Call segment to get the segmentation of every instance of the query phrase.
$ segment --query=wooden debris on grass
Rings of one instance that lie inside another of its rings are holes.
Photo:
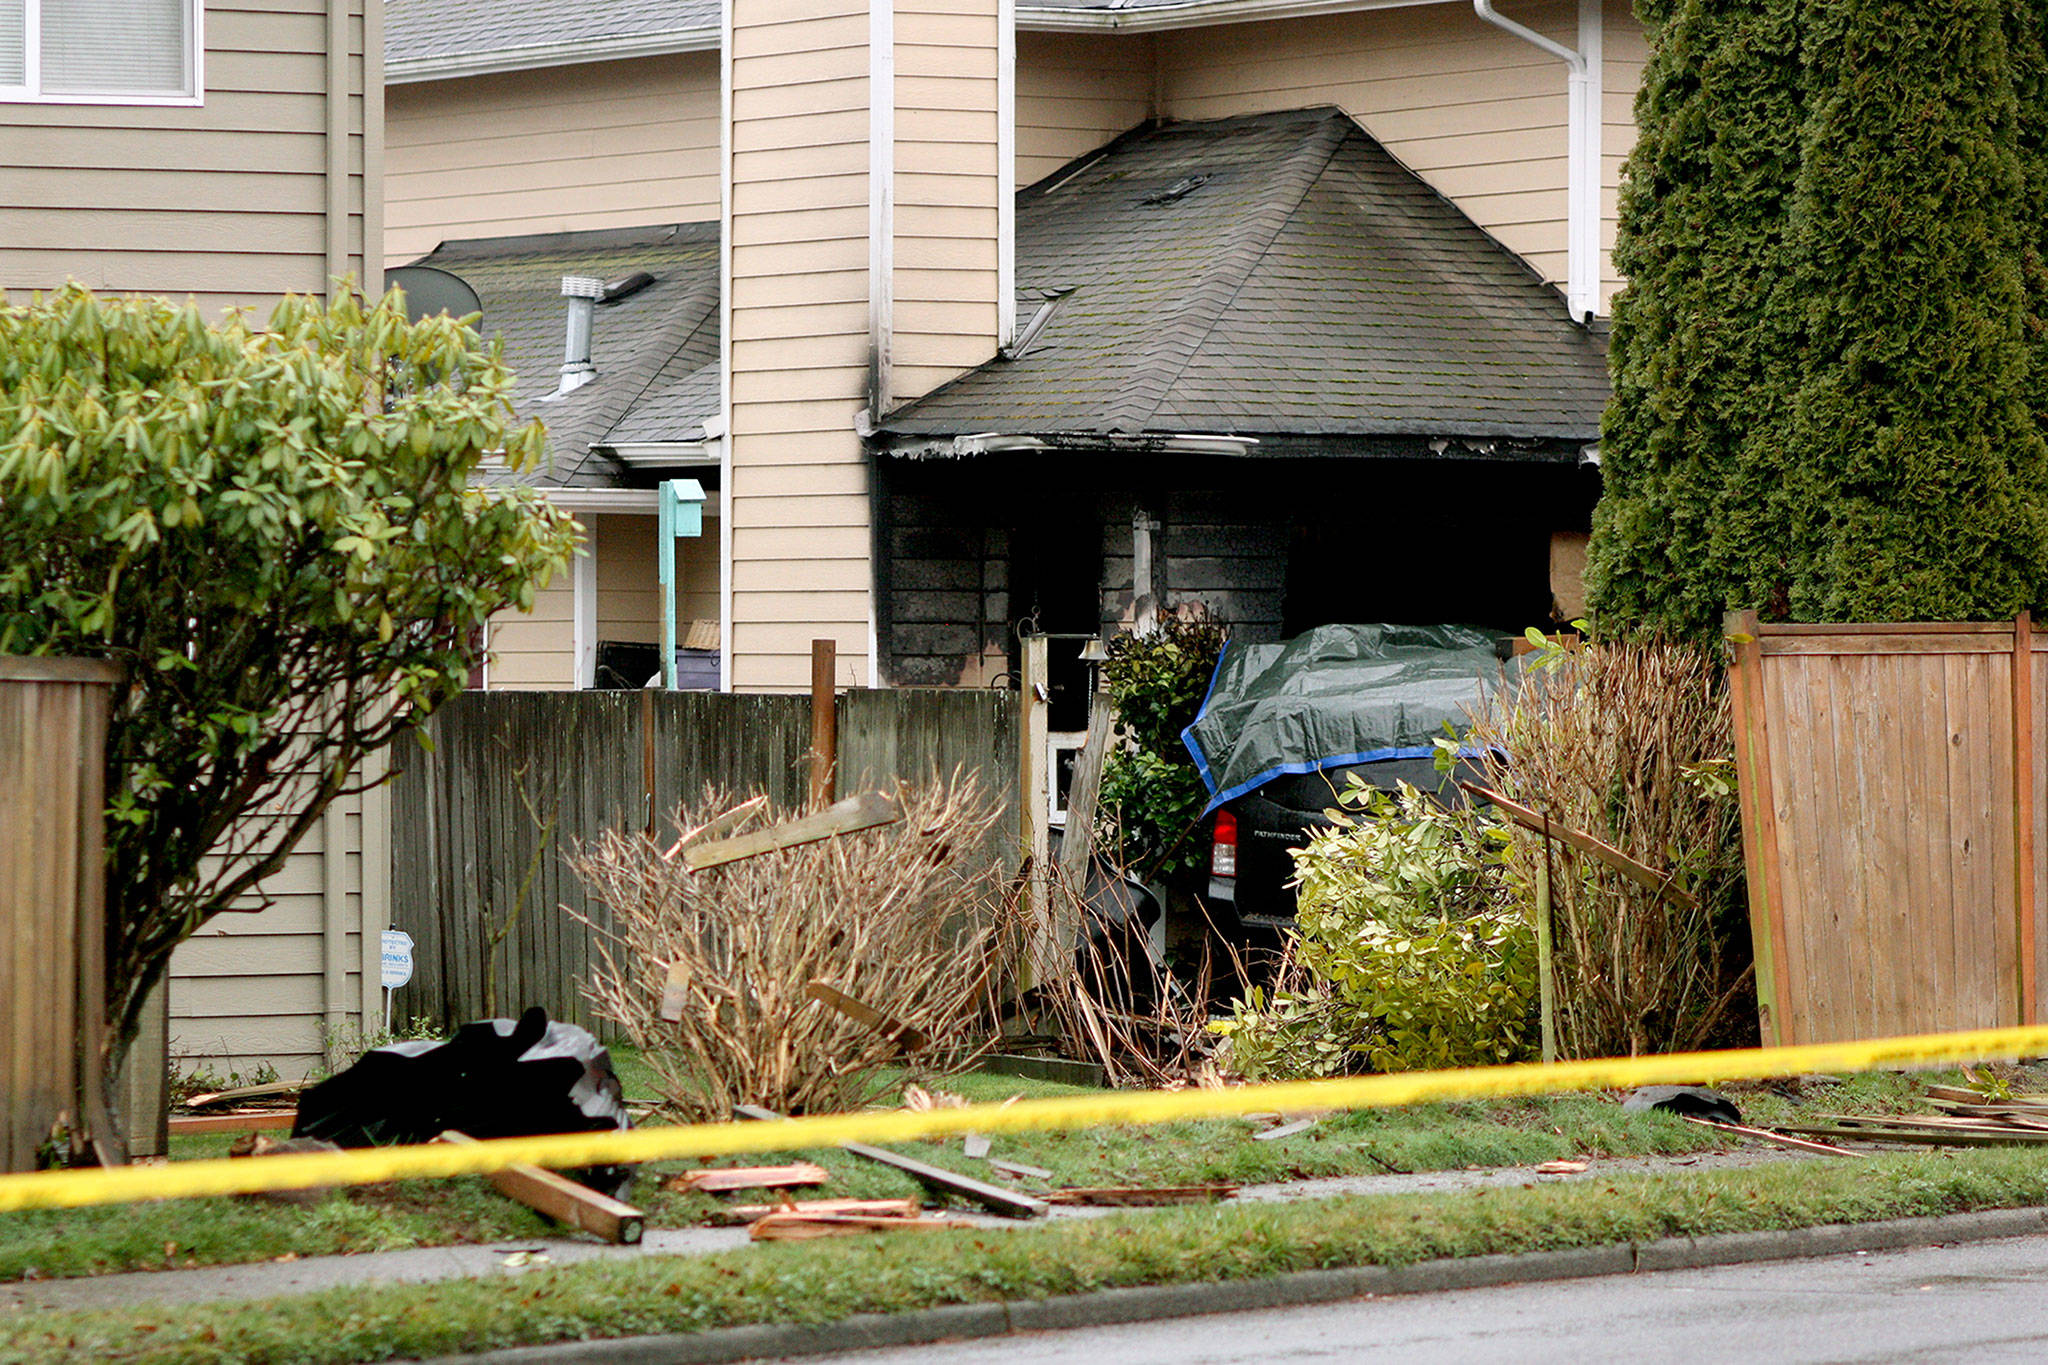
[[[192,1115],[172,1115],[167,1119],[168,1133],[173,1136],[230,1132],[289,1131],[296,1121],[296,1110],[263,1109]]]
[[[1716,1130],[1765,1141],[1792,1149],[1845,1157],[1862,1157],[1866,1154],[1837,1146],[1803,1139],[1768,1129],[1701,1118],[1689,1115],[1680,1115],[1685,1121]]]
[[[808,1240],[823,1237],[899,1231],[925,1231],[962,1228],[971,1225],[963,1220],[938,1217],[877,1216],[857,1213],[811,1213],[789,1211],[769,1214],[753,1222],[750,1227],[750,1239],[758,1241]]]
[[[821,1185],[829,1181],[829,1174],[823,1168],[809,1162],[798,1162],[789,1165],[770,1167],[712,1167],[678,1173],[662,1179],[662,1188],[673,1191],[710,1193],[749,1189],[763,1189]]]
[[[906,1084],[901,1091],[901,1105],[908,1112],[929,1112],[939,1109],[966,1108],[966,1101],[962,1096],[948,1091],[929,1092],[916,1084]]]
[[[1582,1174],[1589,1169],[1589,1163],[1583,1160],[1569,1159],[1558,1159],[1541,1163],[1534,1167],[1535,1174],[1554,1175]]]
[[[192,1095],[182,1101],[181,1107],[187,1110],[196,1110],[224,1104],[239,1104],[250,1100],[279,1098],[296,1095],[306,1088],[307,1081],[280,1081],[265,1084],[240,1087]]]
[[[949,1171],[886,1149],[855,1143],[847,1143],[842,1146],[848,1153],[900,1171],[942,1196],[965,1198],[1004,1216],[1027,1218],[1041,1217],[1048,1209],[1045,1201]]]
[[[1823,1114],[1812,1124],[1780,1126],[1780,1132],[1815,1138],[1913,1145],[1960,1146],[2019,1145],[2048,1143],[2048,1095],[2026,1094],[1996,1097],[1958,1087],[1934,1086],[1928,1089],[1928,1102],[1938,1113],[1905,1115]]]
[[[1240,1187],[1234,1183],[1223,1182],[1182,1186],[1140,1187],[1076,1187],[1054,1190],[1045,1196],[1047,1202],[1064,1205],[1085,1205],[1119,1207],[1136,1207],[1211,1202],[1234,1198]]]
[[[988,1159],[991,1149],[991,1140],[981,1133],[968,1133],[963,1136],[963,1151],[965,1156],[972,1159]]]
[[[922,1212],[921,1202],[917,1198],[883,1199],[840,1198],[820,1200],[786,1201],[774,1204],[731,1205],[720,1211],[724,1218],[733,1223],[750,1223],[772,1214],[783,1213],[816,1214],[841,1214],[903,1218],[919,1216]]]
[[[1251,1134],[1254,1140],[1263,1141],[1274,1141],[1297,1135],[1314,1127],[1319,1120],[1312,1118],[1304,1118]]]
[[[1032,1165],[1000,1159],[990,1158],[989,1165],[1004,1176],[1021,1179],[1051,1180],[1054,1173],[1050,1170]]]
[[[641,1241],[645,1216],[642,1211],[589,1188],[555,1172],[536,1166],[517,1164],[485,1176],[499,1192],[556,1221],[592,1233],[612,1243],[630,1245]],[[479,1140],[451,1129],[440,1134],[439,1142],[473,1145]]]

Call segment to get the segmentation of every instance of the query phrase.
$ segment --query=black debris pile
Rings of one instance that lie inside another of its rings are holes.
[[[291,1135],[326,1140],[345,1148],[430,1142],[449,1130],[484,1139],[629,1128],[621,1086],[605,1047],[584,1028],[551,1020],[537,1005],[516,1020],[496,1019],[467,1023],[445,1041],[406,1041],[370,1050],[354,1065],[304,1092]],[[623,1195],[634,1177],[632,1166],[604,1166],[565,1173],[588,1187],[617,1198]]]

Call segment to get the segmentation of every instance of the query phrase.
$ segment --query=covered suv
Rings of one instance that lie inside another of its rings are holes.
[[[1514,666],[1511,640],[1475,626],[1325,625],[1287,642],[1251,645],[1226,644],[1201,711],[1182,736],[1209,791],[1210,872],[1204,904],[1216,929],[1243,939],[1260,939],[1293,926],[1296,905],[1291,850],[1303,846],[1310,831],[1332,824],[1327,815],[1353,774],[1372,786],[1391,789],[1402,780],[1451,802],[1464,799],[1454,779],[1477,780],[1472,753],[1463,754],[1450,777],[1437,771],[1435,742],[1450,727],[1461,732],[1485,688],[1499,685]]]

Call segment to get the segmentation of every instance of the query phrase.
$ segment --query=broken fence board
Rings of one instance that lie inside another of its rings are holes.
[[[829,1180],[829,1173],[813,1163],[799,1162],[788,1165],[772,1167],[715,1167],[683,1172],[664,1178],[663,1188],[688,1192],[719,1192],[747,1189],[763,1189],[821,1185]]]
[[[1012,1217],[1035,1218],[1045,1214],[1048,1206],[1044,1201],[946,1170],[885,1149],[857,1143],[846,1143],[842,1148],[849,1153],[896,1169],[936,1192],[969,1199],[997,1213]]]
[[[922,1213],[922,1203],[916,1198],[886,1199],[838,1198],[819,1200],[806,1200],[774,1204],[734,1205],[722,1210],[725,1217],[736,1222],[749,1222],[775,1213],[822,1214],[856,1214],[872,1216],[915,1217]]]
[[[681,852],[734,832],[767,807],[769,798],[765,795],[758,795],[723,813],[681,836],[664,854],[671,861]]]
[[[168,1118],[168,1132],[172,1135],[190,1135],[253,1131],[289,1131],[296,1121],[296,1110],[273,1110],[235,1114],[175,1115]]]
[[[1520,804],[1491,789],[1469,782],[1459,782],[1462,789],[1491,803],[1522,827],[1588,854],[1648,888],[1687,908],[1696,906],[1696,898],[1675,886],[1669,876],[1647,866],[1613,846]]]
[[[1140,1207],[1217,1201],[1234,1198],[1240,1188],[1235,1184],[1226,1182],[1188,1186],[1140,1187],[1079,1187],[1054,1190],[1046,1196],[1048,1202],[1057,1204],[1120,1207]]]
[[[642,1239],[644,1212],[544,1168],[520,1164],[487,1174],[486,1178],[499,1192],[561,1223],[587,1231],[615,1244],[635,1245]],[[441,1135],[439,1141],[457,1144],[474,1144],[479,1140],[451,1129]]]
[[[687,962],[679,960],[670,965],[666,974],[661,998],[658,1008],[658,1016],[663,1022],[676,1023],[681,1021],[687,1001]]]
[[[756,1241],[808,1240],[823,1237],[904,1231],[929,1231],[964,1228],[972,1225],[962,1220],[931,1217],[900,1217],[851,1214],[781,1212],[764,1216],[751,1224],[749,1237]]]
[[[922,1031],[896,1019],[821,980],[812,980],[806,987],[806,995],[813,1000],[825,1005],[892,1041],[905,1053],[920,1051],[929,1046],[930,1038]]]
[[[684,866],[695,872],[732,862],[889,824],[901,819],[901,807],[894,797],[878,791],[846,799],[820,813],[792,820],[749,834],[685,849],[681,855]]]

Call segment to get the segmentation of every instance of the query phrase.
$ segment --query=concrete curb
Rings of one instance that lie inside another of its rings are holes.
[[[939,1307],[896,1314],[866,1314],[817,1325],[763,1324],[683,1334],[569,1342],[436,1358],[425,1365],[727,1365],[731,1362],[997,1337],[1015,1333],[1116,1325],[1211,1314],[1321,1304],[1377,1295],[1426,1293],[1545,1281],[1715,1266],[2004,1239],[2048,1232],[2048,1208],[2023,1208],[1867,1223],[1675,1238],[1594,1248],[1448,1259],[1395,1267],[1373,1266],[1299,1272],[1252,1280],[1125,1288],[1039,1300]]]

